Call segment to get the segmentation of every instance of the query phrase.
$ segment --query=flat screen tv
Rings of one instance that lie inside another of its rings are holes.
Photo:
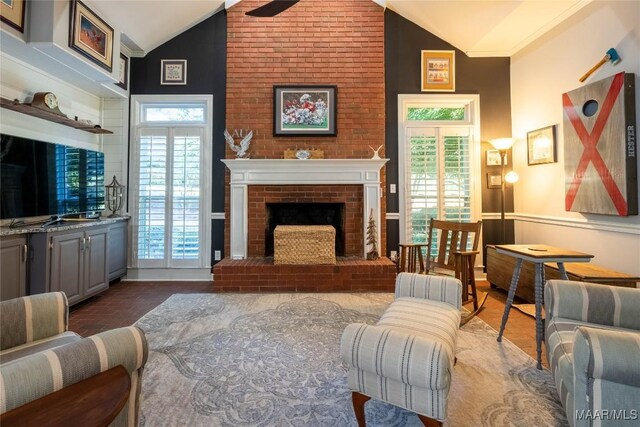
[[[0,134],[0,219],[8,219],[41,216],[59,216],[99,211],[104,209],[104,155],[100,152],[3,134]]]

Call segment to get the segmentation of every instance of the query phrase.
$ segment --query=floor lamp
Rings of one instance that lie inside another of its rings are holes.
[[[502,244],[506,243],[506,232],[505,209],[505,194],[507,182],[514,183],[518,181],[518,175],[513,170],[505,174],[505,160],[507,152],[513,145],[515,141],[511,138],[500,138],[488,141],[494,148],[499,151],[500,156],[501,174],[501,195],[500,199],[501,225],[501,242]]]

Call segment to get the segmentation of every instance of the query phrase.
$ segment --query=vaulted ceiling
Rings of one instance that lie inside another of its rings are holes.
[[[383,7],[388,8],[472,56],[511,56],[531,42],[588,4],[592,0],[498,0],[373,0]],[[107,22],[113,22],[124,34],[123,42],[136,53],[144,54],[226,7],[232,7],[238,0],[151,0],[86,0]],[[286,10],[281,16],[286,16]]]

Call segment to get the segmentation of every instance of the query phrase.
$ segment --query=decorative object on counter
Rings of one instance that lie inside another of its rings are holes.
[[[274,136],[336,136],[337,132],[336,125],[336,106],[337,86],[274,86]]]
[[[120,184],[117,180],[115,174],[111,183],[105,186],[106,190],[106,208],[112,212],[108,217],[112,218],[121,216],[117,212],[122,208],[124,200],[124,192],[125,186]]]
[[[527,133],[528,161],[528,165],[533,165],[557,162],[556,151],[556,126],[552,125],[536,130]]]
[[[565,181],[565,210],[576,212],[623,216],[638,215],[637,147],[635,89],[635,74],[622,72],[602,80],[577,88],[562,95]]]
[[[324,159],[324,151],[317,149],[288,149],[284,151],[284,159],[301,159],[302,156],[306,159]],[[305,157],[306,155],[308,152],[308,157]]]
[[[25,10],[25,6],[26,0],[2,0],[0,3],[0,19],[8,25],[14,28],[24,34]]]
[[[603,58],[588,71],[578,80],[583,83],[587,78],[608,61],[611,61],[612,65],[617,65],[621,60],[620,56],[614,48],[609,48],[606,52]]]
[[[31,101],[30,106],[59,115],[66,118],[66,115],[60,111],[57,96],[51,92],[38,92],[34,94],[32,102]]]
[[[183,59],[177,60],[161,60],[161,78],[160,85],[187,85],[187,60]]]
[[[373,151],[374,152],[372,157],[370,158],[373,159],[381,159],[381,157],[379,155],[379,151],[383,148],[384,144],[382,145],[381,145],[376,149],[372,148],[374,147],[369,146]]]
[[[377,226],[374,218],[373,209],[371,209],[367,229],[367,245],[371,245],[371,249],[367,252],[366,257],[367,260],[375,260],[379,258],[379,254],[377,244],[377,238],[378,234],[377,230]]]
[[[111,72],[113,63],[113,45],[114,29],[103,20],[84,4],[78,0],[71,0],[71,29],[70,33],[69,46],[77,51],[87,58],[101,67]]]
[[[424,92],[455,92],[455,51],[451,50],[421,50],[421,90]]]
[[[235,152],[238,159],[245,159],[249,158],[248,151],[250,144],[250,142],[253,136],[253,131],[249,131],[249,133],[243,136],[243,138],[240,143],[240,145],[236,145],[233,137],[229,133],[225,128],[224,135],[225,139],[231,150]]]
[[[119,78],[119,82],[115,84],[120,87],[126,91],[128,88],[128,76],[129,58],[120,52]]]

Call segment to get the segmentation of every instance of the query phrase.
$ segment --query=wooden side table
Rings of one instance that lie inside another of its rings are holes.
[[[534,290],[535,295],[537,367],[542,370],[541,355],[541,348],[544,331],[542,316],[543,290],[545,279],[544,262],[551,262],[556,263],[562,279],[568,279],[564,264],[566,262],[590,262],[592,255],[546,245],[529,244],[531,245],[496,245],[496,252],[517,258],[510,286],[497,341],[501,342],[504,331],[517,287],[522,264],[525,260],[534,264],[535,271]]]
[[[427,243],[403,243],[399,244],[399,248],[397,264],[397,272],[407,272],[423,274],[425,273],[425,264],[422,249],[427,247]]]
[[[9,411],[0,416],[0,423],[3,427],[20,426],[102,426],[106,427],[113,421],[125,405],[129,397],[131,384],[129,374],[121,364],[105,371]]]

